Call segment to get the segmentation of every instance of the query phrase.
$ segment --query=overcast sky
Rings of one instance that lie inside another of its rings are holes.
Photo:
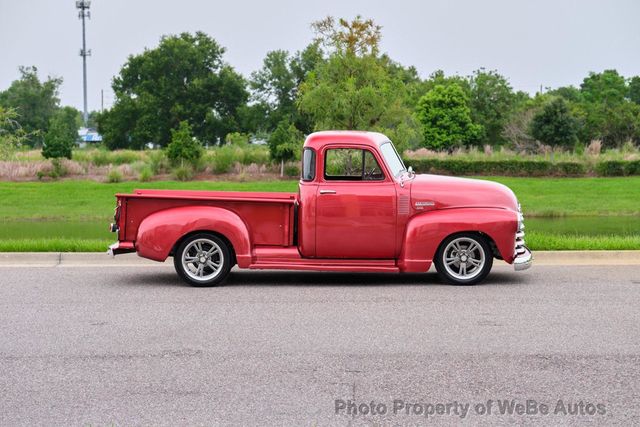
[[[93,0],[91,6],[92,17],[87,26],[88,47],[94,54],[88,61],[89,109],[100,108],[100,90],[105,89],[105,108],[112,103],[111,80],[129,55],[156,46],[161,35],[203,30],[228,49],[224,59],[245,76],[259,68],[267,51],[275,49],[300,50],[312,40],[310,23],[328,15],[351,18],[358,14],[372,18],[383,27],[382,48],[395,60],[405,65],[414,65],[424,78],[439,68],[450,74],[467,75],[479,67],[497,70],[508,78],[515,89],[533,93],[541,86],[578,85],[588,72],[614,68],[625,76],[640,75],[640,0],[445,0],[437,1],[399,0],[370,1],[326,0],[315,1],[291,0],[248,1],[236,0],[217,1],[197,0],[167,1],[149,0]],[[79,52],[81,44],[81,26],[73,0],[0,0],[0,90],[4,90],[18,75],[18,65],[36,65],[43,76],[50,75],[62,77],[61,98],[64,105],[82,106],[82,67]]]

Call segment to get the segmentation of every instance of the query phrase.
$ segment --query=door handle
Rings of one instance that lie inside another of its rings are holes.
[[[323,189],[325,190],[320,190],[320,194],[336,194],[336,192],[335,190],[327,189]]]

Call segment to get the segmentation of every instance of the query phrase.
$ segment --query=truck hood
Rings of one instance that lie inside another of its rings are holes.
[[[414,209],[423,210],[475,207],[486,207],[507,209],[517,211],[518,203],[515,195],[507,186],[498,183],[482,180],[462,178],[425,174],[419,174],[411,182],[411,205]]]

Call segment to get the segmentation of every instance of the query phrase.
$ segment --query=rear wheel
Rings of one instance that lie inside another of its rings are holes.
[[[174,255],[174,266],[179,276],[190,285],[200,287],[216,286],[225,280],[231,268],[231,251],[226,242],[222,239],[212,234],[204,233],[198,233],[183,240],[178,247]]]
[[[489,273],[492,267],[493,261],[493,253],[485,238],[477,234],[471,233],[463,233],[451,236],[444,240],[436,254],[434,262],[439,275],[445,282],[456,285],[473,285],[478,283],[484,279]]]

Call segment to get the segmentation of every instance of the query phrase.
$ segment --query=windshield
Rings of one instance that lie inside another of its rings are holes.
[[[380,149],[385,161],[394,177],[398,177],[403,171],[407,171],[402,161],[395,148],[391,142],[384,142],[380,147]]]

